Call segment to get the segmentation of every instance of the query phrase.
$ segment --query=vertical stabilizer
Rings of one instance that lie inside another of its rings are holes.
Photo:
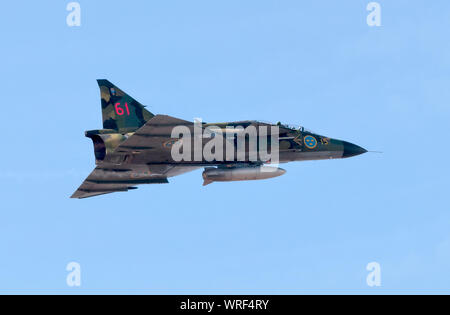
[[[116,130],[120,133],[132,132],[138,129],[154,116],[153,114],[146,110],[144,106],[110,82],[102,79],[103,80],[97,80],[101,93],[101,101],[103,121],[103,129],[111,129]]]

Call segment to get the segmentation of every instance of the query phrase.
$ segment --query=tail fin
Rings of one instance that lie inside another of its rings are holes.
[[[116,130],[120,133],[132,132],[138,129],[155,115],[145,109],[144,106],[107,80],[97,80],[101,93],[101,100],[103,123],[103,128]]]

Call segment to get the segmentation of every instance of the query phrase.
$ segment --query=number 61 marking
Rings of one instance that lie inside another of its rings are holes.
[[[125,111],[124,110],[121,106],[120,102],[119,102],[115,104],[115,110],[117,114],[117,115],[121,116],[124,115]],[[127,115],[129,116],[130,114],[129,108],[127,103],[125,103],[125,107]]]

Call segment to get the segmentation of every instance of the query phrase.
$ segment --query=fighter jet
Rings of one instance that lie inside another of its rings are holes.
[[[96,167],[70,198],[84,198],[116,192],[123,192],[137,188],[136,185],[168,183],[168,179],[203,167],[203,185],[208,185],[214,182],[227,182],[266,179],[283,175],[286,171],[277,164],[297,161],[347,158],[366,153],[365,149],[352,143],[316,134],[302,127],[279,123],[270,123],[252,120],[223,123],[208,123],[197,121],[192,122],[165,115],[156,115],[150,112],[140,103],[107,80],[97,80],[100,89],[103,124],[103,129],[86,131],[84,135],[93,141]]]

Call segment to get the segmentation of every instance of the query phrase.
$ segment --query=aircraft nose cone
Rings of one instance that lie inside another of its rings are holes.
[[[343,154],[343,158],[346,158],[356,156],[367,152],[368,151],[363,148],[354,144],[344,141],[343,140],[344,149]]]

